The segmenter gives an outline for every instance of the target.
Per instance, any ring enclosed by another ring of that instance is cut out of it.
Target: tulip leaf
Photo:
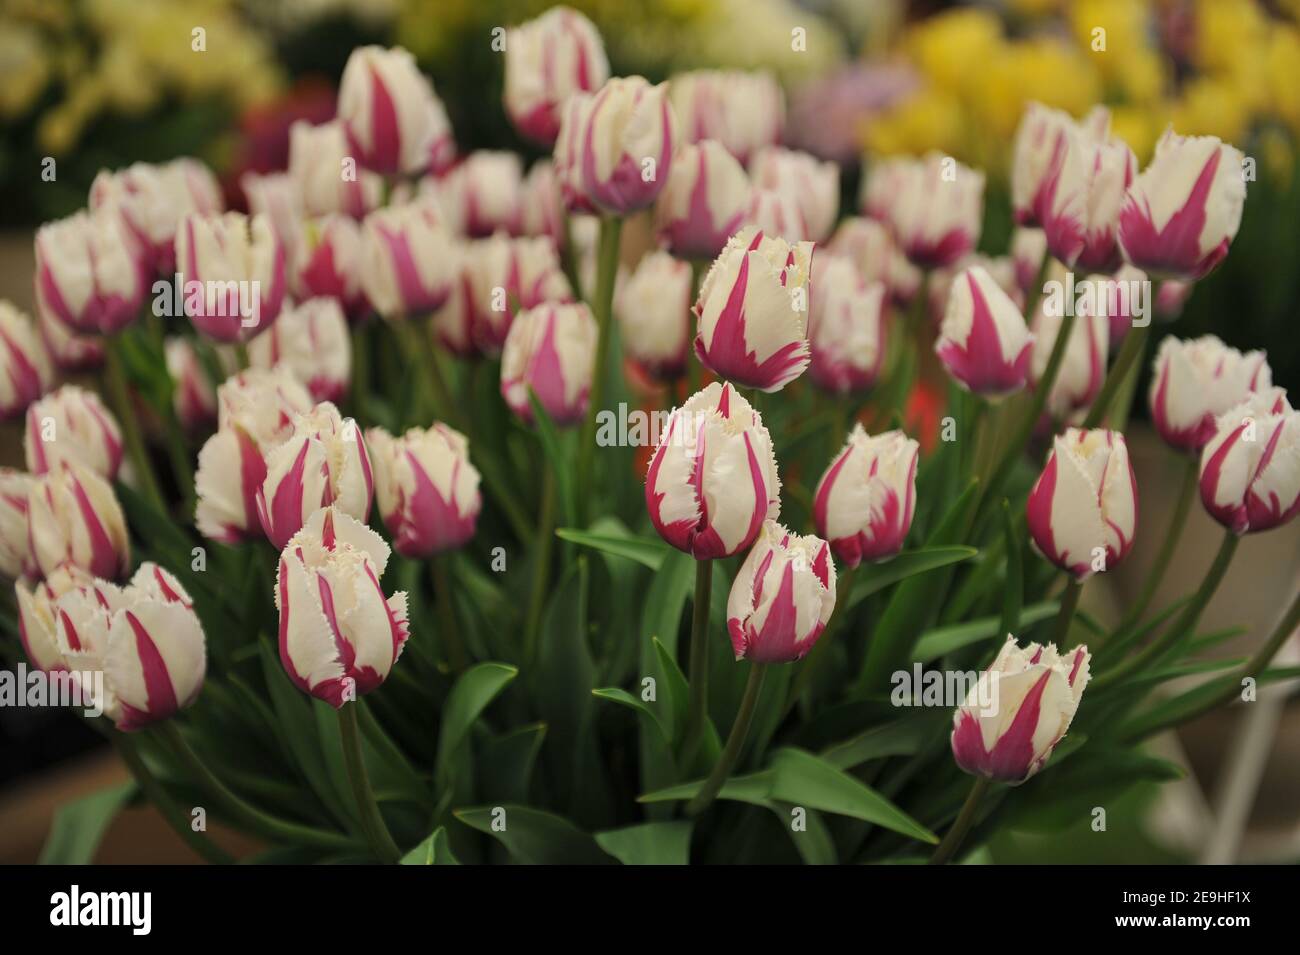
[[[547,727],[545,723],[539,722],[523,726],[494,737],[484,744],[481,758],[477,762],[481,778],[480,791],[483,797],[501,802],[518,802],[527,799],[534,768],[546,735]]]
[[[517,667],[495,662],[478,663],[465,671],[454,684],[443,707],[434,777],[436,789],[442,793],[450,782],[450,771],[456,753],[474,723],[483,711],[518,674]]]
[[[634,561],[654,571],[658,572],[670,548],[660,540],[635,536],[630,533],[623,535],[611,533],[597,533],[584,531],[574,528],[559,528],[555,534],[561,539]]]
[[[920,637],[911,655],[914,661],[926,663],[969,645],[996,636],[1004,638],[1006,634],[1002,630],[1003,616],[990,616],[930,630]],[[1053,600],[1034,604],[1017,613],[1022,630],[1057,613],[1060,602]]]
[[[1024,565],[1021,541],[1016,520],[1012,514],[1009,502],[1005,498],[1002,502],[1002,526],[1006,565],[1002,610],[997,632],[1001,634],[1020,634],[1024,599]]]
[[[796,806],[787,802],[772,801],[769,807],[776,816],[782,828],[788,832],[797,851],[806,865],[835,865],[839,861],[833,836],[819,813],[807,806]],[[803,828],[796,828],[793,823],[796,811],[802,814]]]
[[[594,837],[599,847],[625,865],[689,865],[690,843],[693,823],[686,821],[670,821],[666,822],[648,822],[620,829],[596,833]]]
[[[565,525],[573,526],[577,512],[573,484],[572,465],[573,455],[566,453],[561,441],[561,437],[553,421],[531,387],[528,390],[528,397],[538,435],[545,454],[553,471],[560,510]]]
[[[659,716],[650,705],[622,688],[611,687],[592,690],[592,694],[598,698],[619,703],[636,711],[646,719],[648,725],[652,726],[661,740],[666,744],[671,741],[668,732]]]
[[[62,805],[55,812],[51,828],[40,855],[39,862],[44,865],[83,865],[92,863],[104,835],[119,812],[133,797],[138,789],[133,780],[106,788]]]
[[[687,681],[678,664],[660,638],[654,637],[652,642],[659,666],[661,676],[657,683],[657,692],[665,692],[667,696],[668,709],[674,742],[679,742],[686,725],[689,701],[689,687]]]
[[[774,774],[771,769],[748,775],[729,777],[718,794],[717,798],[768,807],[773,788]],[[638,802],[649,804],[674,801],[685,801],[694,797],[704,785],[704,779],[697,780],[644,794],[638,798]]]
[[[867,597],[888,587],[897,582],[928,571],[970,559],[979,553],[977,549],[965,546],[929,546],[915,550],[902,552],[885,562],[860,567],[855,576],[852,592],[849,596],[845,609],[851,609]]]
[[[934,737],[937,730],[945,729],[951,720],[945,712],[940,719],[929,713],[923,713],[873,727],[858,735],[828,748],[820,755],[824,761],[840,770],[848,770],[870,760],[887,756],[912,755],[920,751],[922,744]]]
[[[1198,714],[1204,703],[1215,698],[1229,689],[1239,692],[1242,677],[1237,673],[1229,673],[1209,680],[1190,690],[1162,702],[1134,716],[1121,725],[1117,733],[1119,738],[1128,741],[1137,741],[1161,729],[1177,725]],[[1269,669],[1258,675],[1255,682],[1261,684],[1300,676],[1300,666],[1283,666]]]
[[[517,862],[525,864],[612,864],[614,860],[602,850],[591,835],[579,829],[566,819],[550,813],[529,807],[510,804],[496,807],[488,806],[454,810],[454,816],[463,823],[500,841]]]
[[[460,865],[459,861],[452,852],[445,828],[440,826],[424,840],[406,854],[401,860],[402,865]]]

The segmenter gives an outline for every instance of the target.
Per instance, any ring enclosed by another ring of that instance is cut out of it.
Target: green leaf
[[[1004,618],[989,616],[928,631],[918,641],[912,653],[913,660],[923,663],[929,662],[963,647],[994,636],[1006,636],[1001,627]],[[1059,601],[1045,601],[1031,606],[1018,613],[1021,630],[1057,613]]]
[[[517,667],[493,662],[478,663],[465,671],[455,683],[443,707],[438,749],[435,767],[435,785],[439,792],[444,791],[451,780],[449,776],[453,758],[470,729],[481,713],[518,674]]]
[[[83,865],[92,863],[104,834],[118,813],[135,794],[137,788],[133,780],[91,794],[60,806],[55,813],[51,829],[39,857],[40,865]]]
[[[646,718],[647,724],[653,726],[659,736],[666,744],[670,742],[670,736],[659,716],[650,705],[622,688],[612,687],[592,689],[592,696],[618,703],[634,710]]]
[[[717,798],[762,806],[769,805],[775,775],[770,769],[749,775],[729,777],[719,792]],[[689,800],[695,796],[703,786],[705,780],[700,779],[638,796],[638,802],[649,804],[664,802]]]
[[[524,806],[508,805],[499,807],[483,807],[454,810],[455,817],[467,825],[500,841],[516,861],[525,864],[612,864],[613,860],[599,846],[591,835],[579,829],[566,819],[543,811]]]
[[[934,546],[900,553],[886,562],[864,566],[858,570],[846,607],[850,609],[867,597],[909,577],[972,558],[979,552],[976,548],[963,546]]]
[[[773,762],[775,774],[771,795],[774,799],[857,819],[877,825],[911,838],[935,844],[939,841],[935,835],[879,794],[826,760],[801,750],[790,748],[778,751]]]
[[[547,727],[545,723],[533,723],[497,736],[485,744],[478,766],[481,777],[481,792],[484,797],[502,802],[519,802],[527,799],[529,788],[537,758],[545,739]]]
[[[837,769],[848,770],[870,760],[888,756],[916,754],[935,734],[936,726],[949,723],[951,719],[944,713],[941,723],[927,713],[914,716],[909,716],[869,729],[857,736],[826,749],[820,756],[823,760]]]
[[[555,476],[557,497],[565,525],[572,526],[575,520],[576,504],[574,495],[572,467],[573,455],[565,453],[560,436],[551,418],[530,386],[528,396],[539,439]]]
[[[657,637],[651,639],[661,670],[662,678],[659,682],[667,694],[668,710],[671,715],[672,734],[674,742],[679,742],[686,725],[689,705],[689,687],[686,679],[678,664],[665,645]]]
[[[1009,502],[1004,498],[1002,507],[1004,549],[1006,553],[1006,570],[1002,609],[998,632],[1004,634],[1019,634],[1022,624],[1022,616],[1024,593],[1023,555],[1016,520],[1012,515]]]
[[[668,822],[650,822],[595,834],[595,839],[599,847],[625,865],[689,865],[689,857],[692,823],[688,821],[672,821]]]
[[[629,559],[657,572],[661,566],[670,549],[662,540],[636,536],[629,533],[625,536],[608,533],[595,533],[572,528],[561,528],[556,531],[556,536],[563,540],[571,542],[609,554]]]
[[[405,855],[401,860],[402,865],[461,865],[450,849],[445,828],[440,826],[434,832]]]
[[[1118,731],[1119,739],[1135,741],[1163,728],[1176,725],[1198,714],[1203,705],[1228,690],[1240,687],[1242,677],[1237,673],[1229,673],[1209,680],[1192,689],[1156,705],[1125,722]],[[1289,666],[1269,669],[1256,678],[1259,685],[1275,681],[1300,676],[1300,666]]]

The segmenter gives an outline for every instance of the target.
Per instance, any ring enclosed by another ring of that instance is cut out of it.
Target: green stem
[[[839,614],[833,614],[826,630],[801,662],[797,664],[798,669],[789,691],[783,712],[782,720],[791,712],[810,685],[816,671],[827,653],[832,637],[836,636],[851,613],[849,606],[858,567],[853,567],[846,570],[837,583],[837,589],[842,608]]]
[[[1144,649],[1103,674],[1093,681],[1095,688],[1107,686],[1135,671],[1142,670],[1149,664],[1156,662],[1195,628],[1200,616],[1221,583],[1238,545],[1240,538],[1229,528],[1225,533],[1220,547],[1205,577],[1192,599],[1174,623],[1159,637],[1155,639]]]
[[[142,491],[158,511],[165,514],[167,510],[144,445],[137,416],[131,405],[122,352],[122,336],[113,336],[106,340],[107,382],[112,404],[122,431],[127,451],[131,459],[136,478],[140,483]]]
[[[303,845],[333,850],[354,848],[354,842],[347,836],[280,819],[255,808],[233,792],[215,775],[189,746],[173,720],[166,720],[156,725],[159,735],[167,742],[201,787],[217,798],[232,821],[273,842],[286,845]]]
[[[365,427],[371,423],[368,412],[368,397],[370,386],[371,358],[367,322],[359,319],[351,327],[352,362],[351,369],[351,408],[354,418]]]
[[[174,401],[177,383],[171,376],[166,363],[166,339],[160,319],[151,308],[145,310],[145,324],[157,354],[161,358],[163,374],[167,376],[168,386],[166,398],[156,410],[163,423],[166,433],[166,442],[174,478],[184,503],[186,521],[192,517],[195,505],[195,483],[187,438],[176,413]]]
[[[548,466],[543,469],[540,508],[538,518],[538,529],[533,576],[525,627],[524,663],[531,666],[537,652],[541,621],[549,580],[556,507],[556,482],[553,470]]]
[[[683,752],[683,762],[688,763],[694,758],[696,748],[704,735],[704,727],[707,721],[709,653],[708,621],[711,598],[713,560],[697,560],[693,607],[688,678],[689,682],[689,703]]]
[[[435,554],[430,561],[431,575],[436,613],[438,617],[442,648],[446,656],[450,670],[454,673],[464,670],[467,665],[468,657],[456,622],[448,571],[448,565],[451,558],[449,554]]]
[[[1108,372],[1100,392],[1094,402],[1082,426],[1085,429],[1096,428],[1105,420],[1115,396],[1130,373],[1136,374],[1138,362],[1145,349],[1146,342],[1150,332],[1150,323],[1146,325],[1132,327],[1124,341],[1119,354]]]
[[[1026,297],[1026,304],[1024,315],[1026,322],[1032,324],[1044,289],[1045,280],[1049,271],[1052,259],[1051,249],[1045,248],[1036,275],[1034,283],[1028,291]]]
[[[572,225],[569,213],[565,209],[562,213],[562,240],[559,252],[561,268],[569,282],[575,301],[585,301],[578,267],[578,260],[577,251],[574,245]]]
[[[1173,555],[1177,549],[1197,486],[1199,471],[1199,459],[1189,455],[1184,462],[1183,475],[1178,498],[1162,541],[1161,548],[1153,563],[1141,590],[1117,629],[1117,633],[1123,633],[1139,624],[1162,581]]]
[[[1061,595],[1058,613],[1054,623],[1050,642],[1062,650],[1066,649],[1066,640],[1082,591],[1082,583],[1071,575]]]
[[[427,381],[433,401],[435,413],[440,420],[458,428],[463,427],[457,410],[457,406],[446,383],[433,338],[432,322],[421,325],[415,324],[414,328],[427,371]]]
[[[591,484],[597,422],[597,416],[603,405],[605,383],[607,378],[610,346],[612,302],[618,263],[622,219],[615,216],[606,216],[601,219],[598,255],[598,266],[596,292],[592,302],[593,313],[598,326],[598,338],[587,415],[581,434],[576,470],[576,487],[578,495],[579,525],[586,528],[594,489]]]
[[[233,346],[236,359],[237,371],[247,370],[250,366],[250,358],[246,343],[243,341],[236,341]]]
[[[338,711],[344,758],[347,772],[360,815],[362,826],[378,858],[385,863],[395,863],[401,859],[401,853],[394,841],[380,812],[370,784],[362,755],[355,703],[346,703]]]
[[[686,806],[686,814],[691,817],[698,816],[711,805],[737,762],[748,734],[768,664],[753,662],[735,722],[717,763],[699,791]]]
[[[930,865],[945,865],[953,858],[974,823],[979,804],[991,786],[991,779],[979,775],[975,781],[956,819],[929,860]]]

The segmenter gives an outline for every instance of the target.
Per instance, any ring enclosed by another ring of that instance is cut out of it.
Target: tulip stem
[[[364,319],[359,319],[351,328],[352,363],[351,368],[351,409],[354,416],[364,427],[370,424],[367,400],[370,386],[371,356],[368,335],[369,331],[368,324]]]
[[[436,554],[430,559],[431,577],[436,612],[438,617],[441,638],[440,642],[450,669],[453,673],[458,673],[465,669],[468,659],[456,620],[448,571],[450,554]]]
[[[167,510],[143,442],[138,419],[131,404],[122,352],[122,336],[109,337],[106,342],[107,382],[111,399],[135,474],[143,492],[155,509],[166,515]]]
[[[1155,663],[1195,628],[1200,616],[1221,583],[1238,545],[1240,538],[1229,528],[1225,533],[1220,547],[1205,577],[1192,598],[1174,624],[1137,654],[1120,663],[1093,681],[1097,689],[1107,686],[1135,671],[1143,670],[1150,664]]]
[[[351,849],[356,844],[347,836],[274,817],[254,807],[230,790],[206,765],[185,740],[173,720],[165,720],[157,725],[159,734],[186,766],[192,776],[220,802],[232,821],[273,842],[286,845],[305,845],[329,850]]]
[[[953,824],[935,850],[929,861],[930,865],[945,865],[954,857],[974,822],[980,803],[990,788],[991,779],[978,775]]]
[[[1052,254],[1049,248],[1045,248],[1036,273],[1033,285],[1027,290],[1024,317],[1027,323],[1032,323],[1042,296],[1045,282],[1052,260]]]
[[[751,668],[740,706],[729,736],[717,763],[699,791],[686,806],[686,814],[691,817],[699,816],[712,804],[736,764],[748,734],[768,664],[751,662]]]
[[[381,814],[369,781],[362,754],[355,703],[345,703],[338,711],[343,753],[347,772],[357,804],[362,826],[373,849],[380,860],[386,863],[395,863],[401,859],[401,853],[394,841]]]
[[[713,560],[696,560],[696,576],[693,603],[689,666],[689,705],[683,744],[683,764],[687,765],[695,757],[698,746],[704,736],[704,727],[707,721],[709,653],[708,640],[708,621],[711,598]]]
[[[1147,325],[1132,327],[1125,338],[1119,354],[1110,369],[1105,379],[1101,390],[1092,405],[1082,427],[1086,429],[1096,428],[1106,419],[1113,401],[1128,375],[1137,373],[1137,364],[1144,350],[1150,329],[1149,321]]]
[[[1117,629],[1116,633],[1124,633],[1139,624],[1162,580],[1180,540],[1193,497],[1197,487],[1199,471],[1198,457],[1188,456],[1184,462],[1183,478],[1178,498],[1158,554],[1153,563],[1141,590]]]
[[[439,360],[433,337],[432,320],[425,326],[413,326],[427,367],[428,383],[438,419],[459,428],[461,426],[456,404],[446,383]]]
[[[561,212],[561,225],[562,233],[560,240],[559,256],[561,268],[569,282],[575,301],[585,301],[584,291],[581,286],[581,278],[577,265],[578,260],[574,244],[571,218],[567,210]]]
[[[251,363],[247,345],[244,341],[237,341],[233,344],[233,348],[236,359],[237,370],[241,371],[249,369]]]
[[[591,305],[598,328],[597,346],[589,395],[589,405],[579,444],[576,474],[580,527],[586,527],[594,489],[591,483],[597,421],[597,416],[603,405],[605,383],[607,378],[610,346],[612,302],[618,263],[622,219],[616,216],[604,216],[601,220],[600,226],[596,288]]]
[[[1072,621],[1081,595],[1083,583],[1071,575],[1061,595],[1059,609],[1053,625],[1052,636],[1049,642],[1064,650]]]
[[[532,581],[525,627],[524,664],[530,667],[535,660],[538,646],[541,622],[549,580],[556,507],[556,481],[553,469],[549,465],[543,468],[541,494]]]

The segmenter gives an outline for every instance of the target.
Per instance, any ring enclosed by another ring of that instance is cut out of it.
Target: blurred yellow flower
[[[1193,21],[1196,29],[1193,50],[1194,63],[1203,71],[1230,70],[1242,61],[1257,56],[1264,46],[1269,25],[1256,0],[1197,0]]]
[[[904,45],[913,62],[928,79],[942,89],[960,95],[970,93],[970,82],[999,59],[1004,45],[1001,20],[993,11],[974,8],[961,8],[941,13],[920,22],[909,30]]]
[[[1242,141],[1248,128],[1250,117],[1246,102],[1239,88],[1232,83],[1209,77],[1192,79],[1184,85],[1181,98],[1173,104],[1171,120],[1176,130],[1182,135],[1213,135],[1230,142],[1237,143]]]
[[[1042,37],[1007,45],[996,60],[985,64],[974,84],[978,109],[992,136],[1003,139],[1013,134],[1027,103],[1032,99],[1061,109],[1077,117],[1084,115],[1101,97],[1101,81],[1092,62],[1074,47],[1053,37]]]
[[[862,136],[868,152],[878,155],[909,154],[919,155],[932,150],[938,150],[964,160],[973,160],[966,148],[966,127],[961,103],[949,92],[931,86],[919,91],[889,112],[864,123]]]
[[[1300,137],[1300,77],[1296,76],[1300,68],[1300,29],[1293,26],[1279,26],[1270,32],[1269,42],[1264,60],[1264,73],[1270,109],[1281,119],[1288,124],[1296,135]]]
[[[22,23],[0,20],[0,118],[13,118],[23,114],[44,89],[51,76],[51,63],[38,31]]]

